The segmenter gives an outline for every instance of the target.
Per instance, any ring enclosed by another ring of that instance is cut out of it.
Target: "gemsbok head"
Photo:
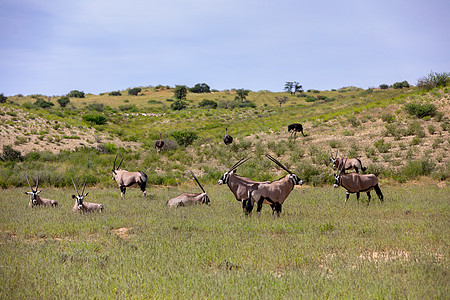
[[[170,207],[191,206],[189,205],[199,204],[203,204],[210,205],[210,201],[209,197],[204,189],[192,171],[191,172],[191,173],[194,179],[200,188],[203,192],[204,193],[183,193],[176,197],[171,199],[166,202],[166,206]]]
[[[259,216],[262,208],[262,204],[269,204],[273,211],[273,215],[278,217],[281,212],[283,203],[293,190],[295,185],[302,185],[303,181],[295,174],[277,160],[269,155],[265,156],[284,170],[289,173],[289,174],[275,181],[269,182],[260,182],[251,189],[247,203],[245,214],[250,214],[253,208],[255,202],[257,205],[257,212]]]
[[[124,197],[127,187],[139,186],[145,196],[146,196],[146,192],[147,176],[144,172],[140,171],[134,172],[130,172],[125,170],[119,169],[122,163],[124,158],[123,157],[118,166],[116,166],[117,155],[113,164],[112,175],[112,179],[116,181],[119,186],[121,193],[121,197]]]
[[[346,204],[349,197],[350,193],[356,193],[357,197],[357,201],[359,202],[360,192],[366,192],[368,197],[367,205],[369,205],[371,198],[370,192],[373,188],[381,202],[383,202],[383,195],[379,186],[378,178],[373,174],[363,174],[355,173],[343,174],[343,168],[338,165],[337,173],[333,176],[335,176],[334,188],[338,188],[340,185],[346,189],[346,193],[345,204]],[[341,164],[345,165],[345,161]]]
[[[72,198],[75,199],[75,204],[72,211],[75,212],[93,212],[97,211],[102,212],[104,208],[105,207],[101,204],[85,202],[84,199],[89,193],[84,194],[87,178],[85,181],[82,190],[81,195],[78,191],[73,179],[71,178],[73,184],[77,195],[72,195]]]
[[[25,192],[25,194],[30,195],[29,207],[42,206],[40,205],[47,206],[57,206],[58,202],[54,200],[44,198],[40,197],[39,193],[42,191],[38,190],[39,184],[39,178],[37,174],[36,181],[36,185],[35,189],[32,188],[29,181],[29,180],[26,174],[26,179],[31,191],[32,192]]]
[[[357,158],[353,158],[349,159],[346,157],[342,157],[338,158],[338,150],[339,152],[338,148],[334,157],[330,148],[330,156],[331,154],[330,161],[334,167],[332,168],[337,168],[337,166],[341,166],[340,167],[344,172],[345,174],[345,170],[354,169],[358,174],[360,169],[363,173],[364,172],[368,169],[365,167],[363,167],[361,161]]]

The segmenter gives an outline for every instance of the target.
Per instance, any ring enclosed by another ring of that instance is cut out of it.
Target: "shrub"
[[[128,94],[131,95],[137,96],[140,91],[141,93],[141,88],[133,88],[128,90]]]
[[[390,87],[386,84],[382,84],[378,87],[381,89],[387,89]]]
[[[179,99],[177,100],[172,103],[171,102],[170,108],[173,110],[181,110],[186,108],[187,106],[187,104],[183,101]]]
[[[13,149],[11,145],[4,145],[3,148],[3,153],[1,157],[2,160],[5,161],[21,161],[23,158],[20,151]]]
[[[122,95],[120,91],[113,91],[108,94],[111,96],[121,96]]]
[[[126,105],[121,105],[118,107],[120,111],[130,111],[135,112],[139,111],[135,104],[130,104]]]
[[[204,99],[204,100],[200,102],[198,106],[201,108],[207,108],[216,109],[218,104],[216,104],[218,103],[212,100]]]
[[[431,73],[424,77],[419,78],[419,79],[417,83],[417,87],[421,89],[428,90],[438,87],[442,87],[447,85],[450,81],[450,73],[444,72],[443,73],[431,72]]]
[[[195,93],[210,93],[210,87],[205,83],[197,84],[192,88],[188,89],[192,92]]]
[[[315,97],[311,96],[307,96],[305,100],[307,102],[315,102],[317,99]]]
[[[33,104],[38,107],[43,108],[48,108],[54,106],[54,104],[53,103],[49,101],[45,101],[44,99],[40,98],[38,98]]]
[[[415,116],[419,118],[423,118],[427,116],[433,116],[437,113],[437,109],[433,104],[427,103],[422,104],[417,102],[412,102],[405,105],[404,108],[408,114]]]
[[[425,137],[425,132],[424,130],[418,121],[414,121],[409,124],[407,129],[406,132],[407,135],[414,135],[418,137],[418,138],[422,138]]]
[[[192,144],[194,140],[195,140],[198,138],[197,133],[192,131],[186,130],[182,130],[178,131],[173,131],[171,134],[171,135],[176,141],[180,146],[187,146]]]
[[[380,139],[374,142],[374,146],[377,148],[380,153],[387,153],[389,150],[391,146],[391,144],[384,141],[384,139]]]
[[[357,127],[361,125],[360,121],[356,119],[356,117],[354,116],[352,116],[347,119],[350,124],[354,127]]]
[[[389,113],[384,113],[386,114],[383,114],[381,118],[383,121],[387,123],[391,123],[395,121],[396,117],[393,115]]]
[[[233,100],[230,105],[231,109],[238,108],[256,108],[256,104],[248,100],[242,100],[244,101],[238,100]]]
[[[431,160],[427,158],[421,158],[423,159],[413,161],[409,161],[403,168],[400,173],[408,177],[408,179],[412,179],[417,177],[420,176],[426,176],[431,174],[431,173],[435,168],[436,164]]]
[[[85,98],[85,93],[81,91],[76,90],[72,90],[72,92],[71,90],[67,96],[69,97],[76,98]]]
[[[90,111],[94,111],[103,112],[105,108],[103,103],[99,103],[93,102],[95,103],[88,104],[85,108]]]
[[[66,107],[69,102],[70,104],[70,98],[68,96],[64,96],[60,98],[57,101],[61,108],[62,107]]]
[[[408,82],[406,81],[402,81],[404,82],[397,82],[392,85],[393,88],[396,89],[409,88],[410,86]]]
[[[93,114],[87,114],[83,115],[82,119],[86,122],[91,123],[98,125],[102,125],[106,124],[107,120],[106,117],[100,114],[96,114],[92,113]]]
[[[3,95],[5,94],[1,93],[0,96],[0,103],[6,103],[7,97]]]

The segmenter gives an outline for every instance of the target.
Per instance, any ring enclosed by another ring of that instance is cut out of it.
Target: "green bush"
[[[122,95],[120,91],[113,91],[108,94],[111,96],[121,96]]]
[[[194,140],[196,140],[198,137],[196,132],[187,130],[181,130],[179,131],[173,131],[171,134],[171,135],[176,141],[180,146],[187,146],[192,144]]]
[[[103,112],[105,109],[105,107],[103,103],[99,103],[95,102],[93,103],[89,103],[91,104],[86,105],[85,109],[90,111],[94,111]]]
[[[76,90],[72,90],[72,92],[71,90],[67,96],[73,98],[85,98],[85,93],[81,91]]]
[[[438,87],[443,87],[447,85],[450,81],[450,73],[446,72],[440,73],[435,72],[431,72],[431,73],[424,77],[418,79],[417,87],[421,89],[428,90]]]
[[[198,106],[200,107],[198,108],[207,108],[216,109],[218,104],[216,104],[218,103],[212,100],[204,99],[204,100],[200,102]]]
[[[437,113],[437,109],[433,104],[427,103],[422,104],[417,102],[412,102],[405,105],[404,108],[408,114],[415,116],[419,118],[423,118],[427,116],[433,116]]]
[[[392,85],[393,88],[396,89],[409,88],[410,86],[408,82],[406,81],[402,81],[404,82],[397,82]]]
[[[126,105],[121,105],[118,107],[120,111],[125,111],[138,112],[139,110],[135,104],[130,104]]]
[[[5,94],[1,93],[0,96],[0,103],[6,103],[7,97],[3,95]]]
[[[409,161],[402,169],[400,173],[405,176],[409,179],[413,179],[419,176],[425,176],[429,175],[435,170],[436,164],[431,160],[427,158],[423,158],[418,160],[413,161]]]
[[[98,125],[103,125],[107,123],[107,121],[106,117],[100,114],[96,114],[92,113],[91,114],[87,114],[83,115],[82,119],[86,122],[91,123]]]
[[[381,118],[383,121],[387,123],[391,123],[395,121],[396,117],[393,115],[389,113],[384,113],[386,114],[383,114]]]
[[[39,98],[32,104],[34,105],[41,108],[49,108],[55,105],[53,103],[49,101],[47,101],[43,100],[45,99]]]
[[[13,149],[11,145],[4,145],[3,148],[3,153],[1,157],[2,160],[5,161],[21,161],[23,158],[20,151]]]
[[[173,110],[181,110],[186,108],[188,104],[183,101],[179,99],[175,101],[170,105],[170,108]]]
[[[418,121],[414,121],[409,124],[407,129],[406,132],[407,135],[414,135],[419,138],[421,138],[425,137],[425,132],[424,130]]]
[[[59,98],[57,101],[61,108],[62,107],[66,107],[69,102],[70,104],[70,98],[68,96],[64,96],[64,97]]]
[[[140,91],[141,93],[141,88],[133,88],[128,90],[128,94],[131,95],[137,96]]]
[[[380,153],[387,153],[389,150],[391,146],[391,144],[384,141],[384,139],[380,139],[374,142],[374,146],[377,148]]]

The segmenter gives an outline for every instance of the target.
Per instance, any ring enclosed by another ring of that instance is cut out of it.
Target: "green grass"
[[[357,204],[354,194],[344,206],[344,189],[320,188],[296,188],[284,204],[282,216],[273,220],[268,206],[264,206],[261,217],[244,218],[241,207],[226,186],[209,185],[205,187],[211,197],[211,207],[199,206],[168,210],[163,203],[183,191],[197,191],[193,184],[179,188],[148,188],[149,197],[144,199],[138,189],[129,190],[125,199],[121,200],[118,188],[98,189],[87,187],[89,194],[86,201],[105,204],[105,212],[101,214],[72,214],[72,189],[43,189],[41,195],[59,201],[60,207],[30,209],[24,188],[1,190],[0,206],[0,298],[165,298],[295,299],[302,298],[446,298],[449,294],[448,279],[450,231],[449,187],[437,188],[434,184],[416,185],[391,185],[382,183],[381,188],[386,198],[383,205],[377,199],[368,206],[364,204],[366,197],[362,195],[362,203]],[[122,238],[114,230],[129,227],[128,236]]]

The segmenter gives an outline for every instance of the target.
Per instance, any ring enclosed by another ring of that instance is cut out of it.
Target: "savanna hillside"
[[[256,92],[241,90],[216,91],[205,93],[188,92],[184,95],[178,93],[180,86],[173,88],[167,86],[143,87],[94,95],[74,90],[66,96],[20,95],[8,97],[1,106],[0,145],[3,150],[0,165],[0,186],[4,188],[15,186],[26,186],[25,174],[39,174],[41,183],[50,186],[71,186],[71,176],[79,181],[87,177],[89,185],[113,186],[110,173],[115,156],[125,157],[123,167],[130,170],[141,170],[147,173],[150,185],[175,185],[185,182],[189,177],[189,170],[193,170],[205,182],[215,182],[226,169],[244,156],[255,156],[238,170],[242,175],[258,180],[274,180],[284,173],[262,156],[267,153],[273,155],[295,172],[309,185],[319,185],[333,182],[332,171],[329,163],[330,151],[352,157],[358,157],[370,172],[381,178],[403,182],[425,176],[442,181],[449,177],[449,102],[448,73],[446,81],[438,87],[419,88],[397,83],[390,88],[366,89],[350,87],[329,91],[310,90],[293,93]],[[299,134],[294,140],[286,130],[289,123],[302,123],[306,137]],[[154,145],[161,132],[166,147],[158,154]],[[234,139],[234,144],[227,146],[222,142],[226,127]]]

